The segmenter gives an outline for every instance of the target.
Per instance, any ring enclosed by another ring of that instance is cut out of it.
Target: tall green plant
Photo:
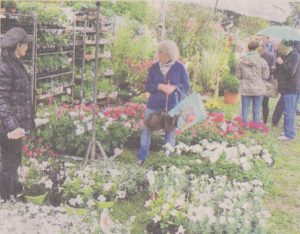
[[[215,20],[224,16],[220,15],[215,15],[209,10],[190,4],[177,4],[179,3],[169,5],[166,20],[167,36],[175,41],[176,41],[179,47],[181,55],[184,59],[188,61],[188,67],[193,90],[205,92],[218,89],[218,86],[220,74],[226,67],[229,53],[226,42],[226,37],[223,32],[218,32],[215,28]]]
[[[154,53],[154,48],[152,43],[152,39],[150,36],[146,35],[139,36],[135,35],[133,27],[130,23],[128,26],[121,29],[117,32],[114,43],[112,47],[112,54],[114,58],[113,63],[113,67],[116,79],[118,83],[126,83],[133,87],[137,87],[138,83],[143,83],[145,76],[143,72],[141,74],[137,74],[135,70],[131,69],[135,66],[130,66],[130,64],[137,64],[141,63],[145,60],[152,58]]]

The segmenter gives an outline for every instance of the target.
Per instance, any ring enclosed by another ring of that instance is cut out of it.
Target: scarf
[[[164,76],[166,76],[166,75],[170,69],[174,64],[176,61],[172,61],[166,64],[162,64],[164,63],[159,62],[159,66],[161,71]]]

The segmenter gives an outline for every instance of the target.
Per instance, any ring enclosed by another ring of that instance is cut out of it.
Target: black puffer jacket
[[[274,76],[278,81],[278,89],[279,93],[285,94],[288,93],[300,93],[300,56],[294,49],[293,51],[289,53],[286,57],[283,58],[283,64],[279,65],[280,64],[276,64],[276,70],[274,74]]]
[[[33,108],[31,102],[31,89],[30,80],[28,75],[24,67],[16,56],[11,52],[3,49],[0,60],[0,122],[2,126],[2,131],[9,132],[19,127],[29,130],[33,127],[34,119],[34,115]]]

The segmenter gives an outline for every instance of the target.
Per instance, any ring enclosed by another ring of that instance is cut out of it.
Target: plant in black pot
[[[227,104],[235,104],[238,102],[239,88],[239,80],[233,75],[228,72],[223,75],[222,84],[222,86],[224,90],[224,102]]]

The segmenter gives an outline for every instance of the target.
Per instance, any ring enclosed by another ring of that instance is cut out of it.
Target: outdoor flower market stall
[[[246,4],[233,4],[229,1],[159,1],[55,1],[7,0],[1,2],[1,38],[10,29],[17,26],[23,28],[32,39],[26,55],[21,60],[31,79],[30,84],[31,101],[35,114],[35,128],[23,137],[22,152],[22,161],[18,169],[19,181],[22,185],[22,192],[8,201],[0,200],[0,233],[98,233],[169,234],[252,233],[296,233],[300,230],[299,189],[300,168],[298,138],[288,142],[277,142],[281,129],[264,123],[251,121],[243,122],[240,109],[239,81],[236,76],[237,63],[243,55],[247,43],[253,38],[263,41],[266,37],[276,44],[282,36],[273,30],[274,25],[286,25],[294,37],[298,36],[300,9],[299,1],[242,1]],[[202,119],[196,121],[195,113],[187,118],[192,125],[175,129],[177,143],[174,147],[164,143],[164,130],[153,131],[149,157],[141,163],[136,163],[149,93],[145,92],[144,84],[150,68],[157,59],[156,51],[157,43],[163,39],[170,39],[177,43],[180,54],[180,60],[188,72],[191,93],[200,99]],[[274,111],[278,96],[270,99],[270,113]],[[235,92],[236,99],[231,103],[226,95]],[[260,11],[259,3],[270,7]],[[295,119],[297,128],[299,128],[299,119]],[[1,156],[0,168],[4,165]]]

